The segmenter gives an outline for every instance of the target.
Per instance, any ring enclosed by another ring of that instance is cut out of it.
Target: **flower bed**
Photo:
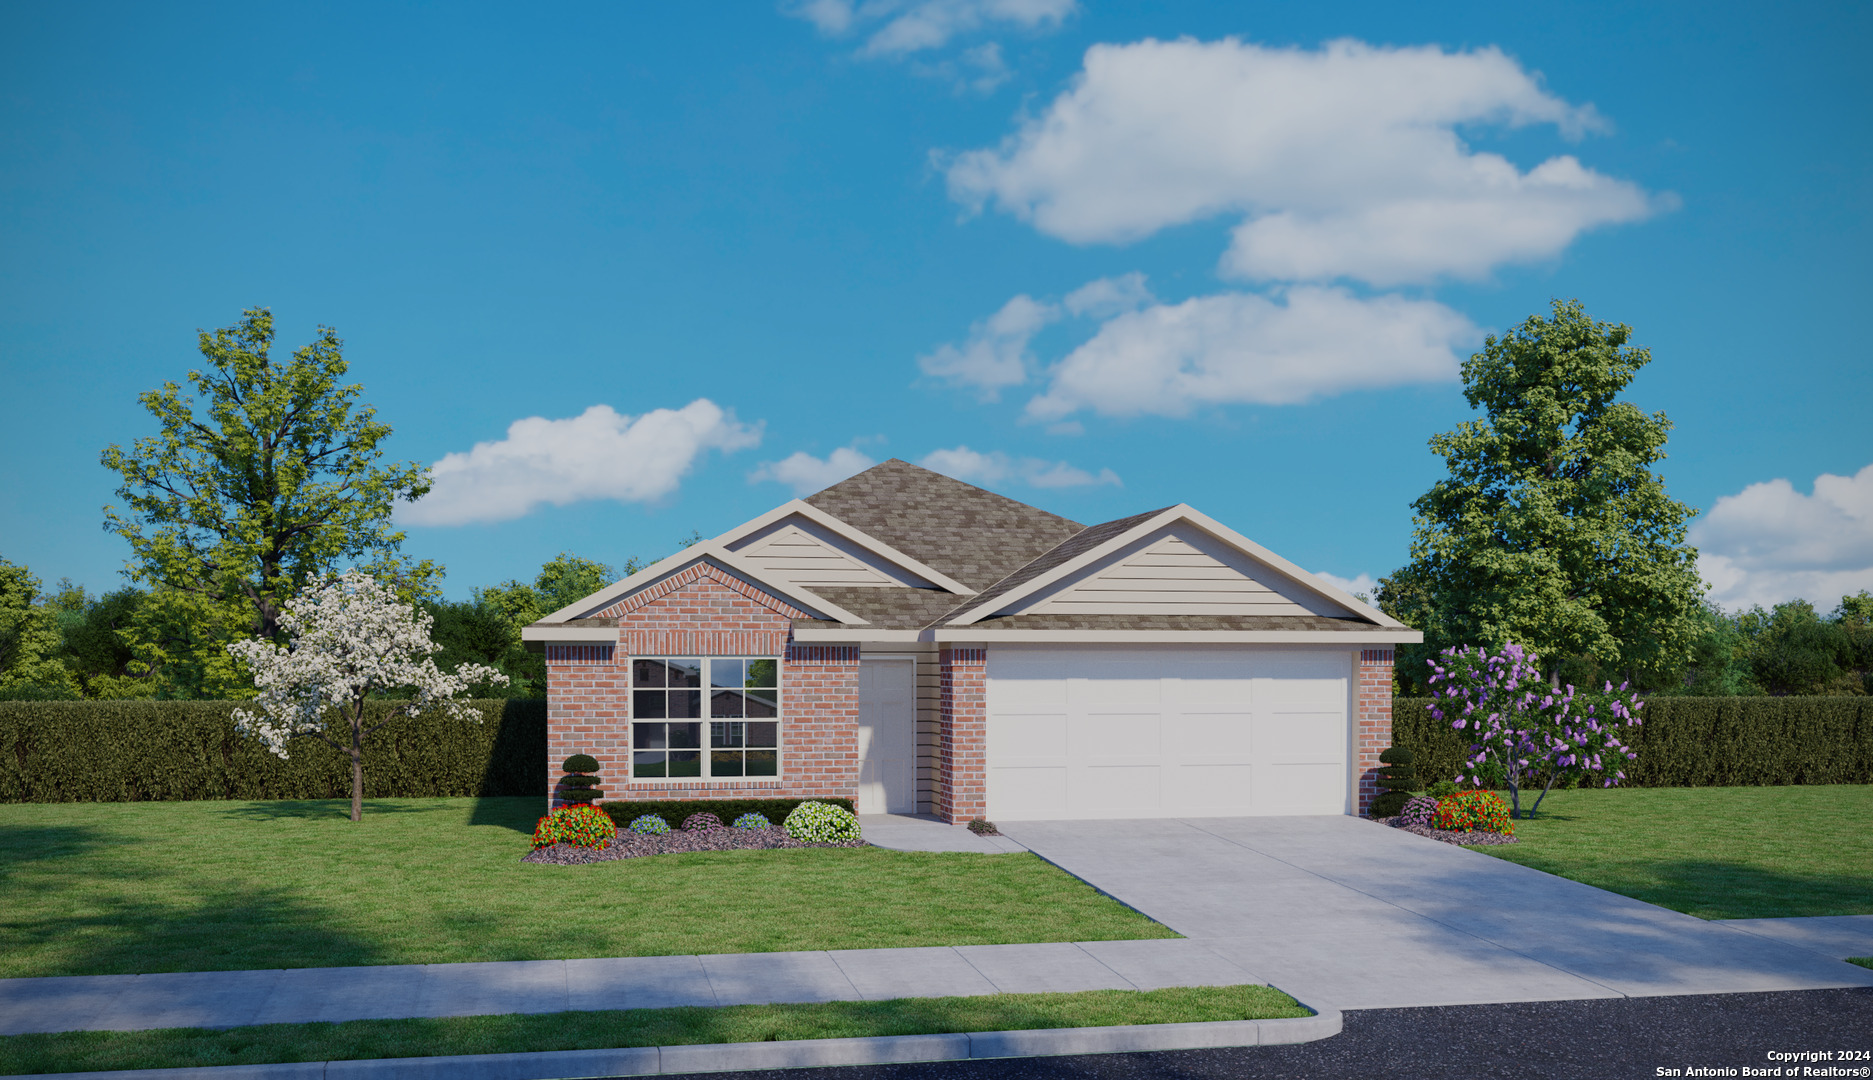
[[[703,830],[673,830],[660,834],[647,834],[621,830],[606,846],[584,847],[567,844],[556,844],[536,849],[522,858],[522,862],[572,865],[675,853],[735,850],[795,848],[851,848],[872,846],[862,839],[825,842],[804,842],[793,838],[782,828],[714,828]]]
[[[1370,819],[1377,823],[1404,830],[1413,834],[1457,845],[1494,845],[1518,843],[1514,835],[1479,830],[1467,831],[1444,830],[1400,817]]]

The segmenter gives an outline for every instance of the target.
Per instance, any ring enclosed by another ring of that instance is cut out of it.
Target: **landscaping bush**
[[[1424,795],[1417,795],[1409,798],[1403,806],[1397,816],[1401,824],[1408,826],[1434,827],[1439,801],[1436,797]]]
[[[1369,815],[1374,818],[1392,817],[1397,815],[1418,785],[1412,765],[1414,755],[1408,747],[1393,745],[1382,751],[1379,759],[1382,764],[1377,771],[1376,785],[1382,790],[1369,805]]]
[[[1437,801],[1434,825],[1437,829],[1453,831],[1482,831],[1511,835],[1514,831],[1509,815],[1509,805],[1494,791],[1473,791],[1459,793]]]
[[[699,812],[691,815],[683,821],[682,828],[686,831],[698,832],[714,830],[724,828],[720,818],[709,812]]]
[[[662,835],[671,832],[668,822],[658,815],[646,814],[638,817],[631,821],[628,827],[631,831],[646,835]]]
[[[596,775],[600,769],[600,764],[594,757],[584,754],[576,754],[563,761],[562,770],[565,774],[560,781],[560,800],[567,804],[591,804],[604,794],[599,788],[600,778]]]
[[[732,826],[738,829],[767,829],[772,827],[772,822],[765,816],[757,812],[747,812],[734,819]]]
[[[0,701],[0,802],[94,802],[310,799],[349,798],[351,771],[348,757],[314,738],[293,739],[290,758],[282,761],[255,739],[236,733],[230,713],[248,703],[221,701]],[[393,718],[364,746],[366,798],[469,796],[545,796],[548,791],[545,702],[540,700],[475,700],[482,723],[453,720],[440,712],[415,718]],[[395,702],[367,703],[366,725],[386,719]]]
[[[998,830],[994,823],[980,818],[970,820],[967,827],[972,833],[983,836],[1000,835]]]
[[[767,822],[782,821],[797,807],[808,801],[818,801],[842,807],[849,811],[855,810],[852,800],[845,798],[820,797],[816,800],[798,798],[784,799],[718,799],[611,801],[603,802],[598,805],[622,827],[638,816],[653,814],[670,821],[684,821],[693,813],[713,813],[720,821],[736,821],[748,813],[760,814]]]
[[[793,810],[782,823],[789,836],[799,841],[824,843],[860,839],[860,828],[856,816],[849,810],[821,802],[804,802]]]
[[[587,803],[559,808],[538,820],[532,843],[535,849],[561,843],[590,848],[604,847],[617,835],[616,825],[607,815]]]
[[[1639,759],[1626,767],[1625,787],[1674,787],[1873,783],[1873,697],[1803,697],[1661,697],[1649,699],[1640,714],[1643,723],[1632,735]],[[1419,776],[1432,779],[1455,778],[1466,758],[1469,739],[1428,715],[1429,698],[1394,698],[1393,741],[1412,749]]]

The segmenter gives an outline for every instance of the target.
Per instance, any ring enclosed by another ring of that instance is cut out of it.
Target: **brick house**
[[[1392,649],[1420,635],[1184,504],[1088,527],[896,459],[690,547],[524,629],[525,641],[545,653],[549,691],[548,768],[576,752],[599,758],[608,799],[854,797],[861,812],[933,813],[945,820],[1358,813],[1371,801],[1378,751],[1389,744]]]

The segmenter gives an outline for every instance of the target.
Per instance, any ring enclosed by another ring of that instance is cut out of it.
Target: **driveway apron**
[[[1035,853],[1304,1001],[1351,1009],[1873,986],[1873,972],[1763,934],[1709,922],[1471,851],[1346,816],[1004,823],[1003,832]]]

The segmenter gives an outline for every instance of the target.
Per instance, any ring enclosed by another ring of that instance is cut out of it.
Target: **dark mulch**
[[[606,847],[596,848],[557,844],[534,850],[522,858],[523,862],[561,865],[574,865],[666,854],[737,850],[824,847],[849,848],[871,846],[863,840],[816,843],[803,842],[790,837],[783,828],[776,826],[763,829],[717,828],[702,830],[677,829],[661,835],[646,835],[623,830]]]
[[[1377,823],[1404,830],[1413,834],[1457,845],[1495,845],[1517,843],[1519,839],[1514,836],[1483,831],[1463,831],[1441,830],[1428,826],[1403,822],[1399,817],[1372,819]]]

